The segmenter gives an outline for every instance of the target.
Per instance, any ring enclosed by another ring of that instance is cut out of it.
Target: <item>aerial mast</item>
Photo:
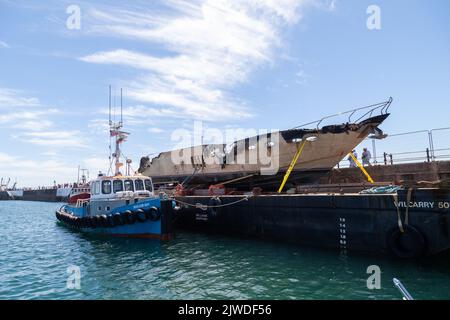
[[[123,126],[123,120],[122,107],[123,109],[122,100],[122,87],[121,90],[121,114],[120,121],[116,122],[111,120],[111,106],[110,109],[110,121],[109,119],[110,127],[110,136],[115,138],[115,151],[112,155],[115,159],[115,170],[114,175],[116,176],[121,175],[120,168],[124,164],[120,162],[121,151],[120,148],[120,144],[125,141],[129,133],[125,132],[121,130]],[[111,88],[110,90],[110,96],[111,94]],[[110,100],[111,102],[111,97]]]

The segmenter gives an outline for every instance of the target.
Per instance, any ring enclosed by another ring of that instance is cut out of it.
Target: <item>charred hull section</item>
[[[398,190],[398,201],[393,194],[363,195],[357,194],[333,195],[315,194],[303,195],[271,195],[246,198],[241,196],[199,197],[177,197],[180,208],[177,213],[175,228],[207,233],[230,235],[257,238],[265,240],[280,241],[308,246],[319,247],[348,251],[390,255],[402,258],[412,258],[435,255],[450,248],[450,193],[448,189],[419,189],[411,191],[408,197],[408,190]]]
[[[192,185],[211,184],[248,176],[248,180],[231,183],[228,187],[247,188],[254,186],[260,186],[272,189],[277,185],[287,169],[302,142],[309,138],[314,138],[314,142],[306,143],[303,151],[290,179],[291,183],[312,183],[328,172],[371,133],[380,133],[378,126],[390,115],[386,113],[378,116],[372,117],[358,123],[348,123],[339,125],[325,126],[319,129],[292,129],[253,137],[237,141],[230,145],[205,145],[165,152],[152,159],[145,157],[141,158],[139,172],[147,176],[152,176],[154,183],[181,183],[187,181]],[[265,148],[261,157],[261,148]]]

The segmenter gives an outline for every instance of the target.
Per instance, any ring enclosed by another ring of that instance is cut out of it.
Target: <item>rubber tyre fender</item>
[[[144,222],[148,219],[147,218],[143,209],[139,209],[135,211],[134,214],[138,222]]]
[[[89,226],[94,229],[97,228],[97,220],[95,216],[91,216],[88,218]]]
[[[388,233],[387,240],[387,245],[391,253],[395,256],[401,258],[417,258],[423,256],[426,250],[426,241],[422,233],[414,226],[407,225],[403,227],[404,229],[404,233],[401,232],[398,227],[395,228]]]
[[[129,224],[128,219],[128,215],[132,212],[128,210],[125,211],[120,213],[121,221],[122,221],[122,225],[126,225]]]
[[[80,220],[80,228],[84,228],[88,227],[88,222],[86,217],[81,217]]]
[[[153,206],[146,212],[146,216],[147,216],[149,220],[154,221],[156,221],[160,219],[161,215],[161,213],[158,207]]]
[[[136,218],[134,214],[134,213],[129,210],[127,210],[123,212],[123,214],[125,218],[126,223],[132,225],[130,224],[134,224],[136,222]]]
[[[107,216],[103,214],[104,215],[100,215],[98,218],[100,222],[100,226],[104,227],[106,227],[104,228],[109,227],[108,220]]]
[[[214,206],[218,206],[222,205],[222,201],[218,198],[211,198],[208,203],[208,215],[214,217],[216,217],[217,216],[219,212],[219,208],[218,208]]]
[[[122,218],[122,214],[117,212],[113,214],[113,218],[115,222],[116,227],[117,226],[121,226],[125,224]]]
[[[116,225],[113,215],[108,215],[107,218],[107,226],[111,228],[115,227]]]

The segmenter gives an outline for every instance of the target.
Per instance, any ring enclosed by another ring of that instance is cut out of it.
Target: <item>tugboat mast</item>
[[[121,113],[120,122],[113,122],[111,119],[111,87],[110,85],[109,110],[109,119],[110,133],[110,137],[115,137],[115,151],[112,155],[115,159],[115,170],[114,175],[117,176],[122,175],[120,171],[120,167],[124,164],[120,162],[121,152],[120,148],[120,144],[125,141],[129,133],[125,132],[121,130],[123,126],[123,116],[122,91],[122,87],[120,93]]]

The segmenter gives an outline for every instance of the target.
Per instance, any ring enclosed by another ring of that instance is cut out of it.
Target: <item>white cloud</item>
[[[285,25],[297,23],[301,17],[300,8],[311,0],[259,0],[239,1],[211,0],[187,2],[176,0],[171,0],[167,4],[172,10],[163,14],[149,10],[91,9],[88,14],[91,24],[90,33],[106,36],[114,36],[150,42],[171,53],[164,56],[121,49],[103,52],[98,52],[79,58],[83,61],[91,63],[123,65],[145,71],[147,75],[137,78],[131,84],[126,96],[137,101],[153,104],[150,110],[160,116],[171,116],[175,115],[213,121],[224,121],[237,118],[247,118],[252,116],[245,103],[233,96],[230,91],[236,84],[247,81],[251,72],[261,65],[273,62],[276,48],[282,44],[280,33]]]
[[[26,132],[22,134],[19,138],[29,143],[41,146],[52,147],[59,147],[66,148],[70,147],[75,148],[86,148],[88,147],[84,139],[81,135],[81,131],[40,131],[36,132]]]
[[[85,165],[91,174],[91,179],[93,176],[94,173],[95,175],[100,171],[104,173],[107,173],[110,165],[109,164],[109,160],[107,155],[103,156],[105,157],[94,157],[88,158],[83,160],[83,164]]]
[[[6,42],[0,40],[0,48],[8,48],[6,49],[10,48],[10,44],[9,46]]]
[[[165,130],[162,129],[157,127],[151,127],[150,129],[149,127],[147,131],[151,133],[161,133],[165,131]]]
[[[21,92],[16,90],[5,88],[0,88],[0,108],[25,107],[33,107],[41,105],[38,98],[32,97],[24,97]]]

